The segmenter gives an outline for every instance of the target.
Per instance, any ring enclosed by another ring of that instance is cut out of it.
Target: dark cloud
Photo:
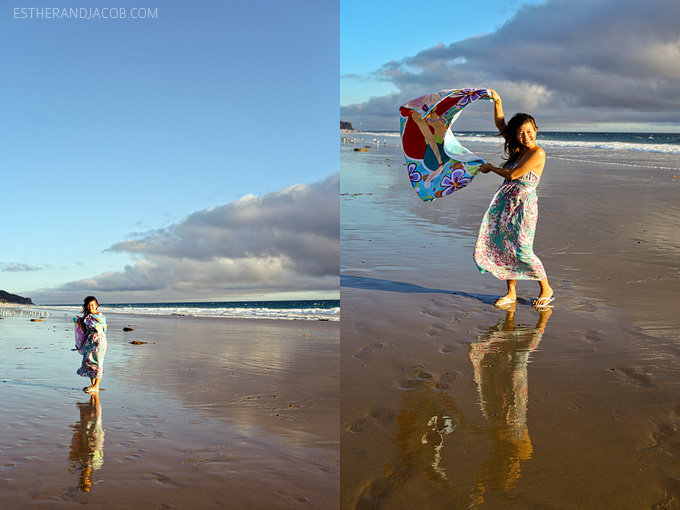
[[[135,235],[112,246],[109,250],[132,254],[137,259],[121,271],[103,274],[42,292],[40,298],[42,302],[60,300],[57,296],[94,293],[120,296],[116,299],[148,299],[155,295],[157,300],[214,298],[221,295],[226,299],[231,294],[298,292],[331,292],[339,289],[339,175],[335,174],[320,182],[312,184],[299,184],[283,190],[261,196],[246,196],[232,203],[196,212],[169,227]]]
[[[342,120],[369,122],[363,118],[384,124],[375,127],[388,129],[393,125],[396,108],[406,101],[430,91],[466,86],[495,88],[502,94],[508,112],[529,111],[556,127],[600,122],[669,123],[676,129],[680,122],[680,30],[680,4],[675,0],[651,0],[643,4],[630,0],[552,0],[535,7],[526,6],[496,32],[447,45],[440,44],[398,61],[388,62],[374,73],[373,77],[393,83],[401,92],[380,98],[372,98],[364,104],[342,107]],[[489,129],[488,114],[485,108],[483,128]]]

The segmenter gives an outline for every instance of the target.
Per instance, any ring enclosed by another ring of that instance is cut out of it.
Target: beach
[[[4,405],[0,418],[0,508],[106,508],[323,508],[337,508],[339,496],[339,445],[338,428],[339,388],[338,356],[339,322],[331,321],[201,318],[108,314],[108,344],[99,399],[82,392],[90,381],[75,374],[82,357],[73,351],[73,315],[6,306],[0,324],[0,342],[4,354],[0,360],[0,397]]]
[[[545,148],[548,160],[538,189],[539,217],[534,247],[545,266],[556,297],[553,310],[540,313],[529,305],[539,292],[536,282],[518,282],[519,302],[505,311],[492,306],[505,291],[505,283],[479,273],[471,257],[482,217],[502,179],[494,175],[478,175],[467,188],[428,204],[418,200],[408,180],[397,136],[355,134],[341,141],[341,509],[475,508],[626,509],[680,509],[680,326],[676,298],[680,289],[680,219],[678,154],[542,143],[540,131],[537,142]],[[463,140],[464,146],[499,165],[500,149]]]

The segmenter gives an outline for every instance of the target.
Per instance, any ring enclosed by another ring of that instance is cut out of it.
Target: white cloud
[[[114,244],[109,250],[132,254],[136,260],[120,271],[101,274],[87,279],[71,282],[54,289],[44,289],[33,300],[41,303],[77,301],[87,294],[96,294],[101,301],[154,301],[220,299],[240,299],[252,295],[274,295],[278,293],[301,293],[338,294],[339,285],[339,175],[335,174],[322,181],[311,184],[299,184],[280,191],[260,196],[247,195],[232,203],[196,212],[168,227],[138,234]]]

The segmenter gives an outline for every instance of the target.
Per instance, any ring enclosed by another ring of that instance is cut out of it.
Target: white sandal
[[[498,307],[502,307],[518,302],[515,300],[510,300],[509,298],[505,297],[500,297],[494,304],[494,306]]]
[[[551,303],[555,300],[555,296],[548,296],[550,297],[537,298],[534,300],[533,305],[536,308],[551,308],[553,307],[549,304]]]

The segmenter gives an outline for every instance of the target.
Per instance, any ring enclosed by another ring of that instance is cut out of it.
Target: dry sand
[[[0,319],[0,343],[3,353],[0,363],[0,508],[121,508],[138,509],[161,508],[336,508],[339,497],[338,375],[338,349],[339,327],[338,322],[163,318],[109,315],[108,347],[99,403],[80,390],[89,382],[75,374],[81,357],[73,351],[73,325],[67,317],[51,317],[35,323],[27,316]],[[141,345],[130,345],[133,340],[148,342]],[[130,324],[133,332],[121,331]]]
[[[535,282],[519,282],[520,301],[513,312],[496,309],[491,305],[504,291],[504,283],[477,271],[471,256],[481,218],[501,178],[482,175],[457,195],[425,204],[412,193],[397,148],[387,146],[356,154],[347,146],[341,150],[342,331],[341,336],[341,509],[479,508],[500,509],[680,509],[680,321],[677,304],[680,287],[680,213],[678,169],[630,167],[614,160],[594,164],[592,158],[551,151],[539,191],[539,221],[534,249],[544,263],[557,297],[552,313],[540,314],[529,305],[539,290]]]

